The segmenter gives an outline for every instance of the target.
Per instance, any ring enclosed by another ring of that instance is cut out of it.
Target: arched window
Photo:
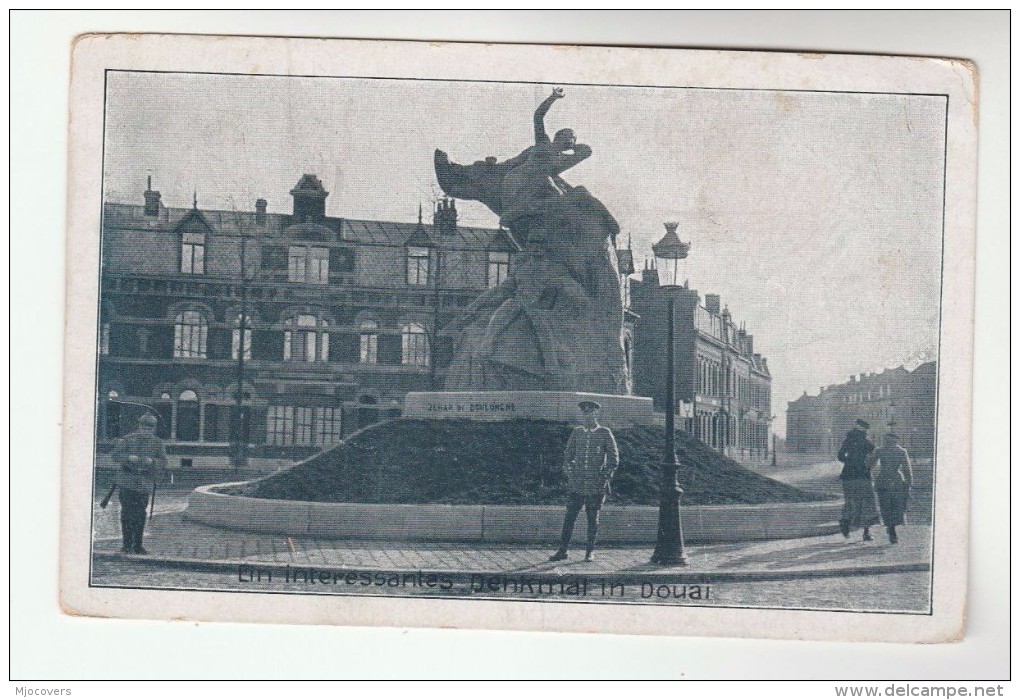
[[[208,325],[205,317],[200,311],[188,310],[177,314],[175,321],[174,358],[207,358],[207,345]]]
[[[361,363],[374,364],[378,363],[378,335],[379,323],[374,320],[364,320],[359,324],[360,340],[360,349],[359,358]]]
[[[235,327],[232,331],[231,354],[232,359],[238,359],[241,345],[241,316],[239,313],[234,320]],[[251,359],[252,323],[250,316],[244,316],[244,338],[243,343],[245,360]]]
[[[402,326],[402,363],[406,365],[428,366],[430,361],[428,342],[425,329],[420,323],[412,322]]]
[[[292,317],[285,322],[284,341],[284,361],[304,362],[327,361],[329,356],[329,345],[328,322],[312,314],[299,314]]]

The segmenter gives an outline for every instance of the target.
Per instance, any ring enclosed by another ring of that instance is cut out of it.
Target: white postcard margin
[[[80,36],[73,49],[69,120],[69,165],[60,592],[66,614],[110,617],[281,623],[607,632],[613,633],[906,642],[958,641],[965,634],[971,437],[976,173],[977,77],[972,63],[949,59],[827,54],[303,39],[208,36],[111,34]],[[519,81],[554,84],[609,83],[632,85],[943,93],[948,95],[944,249],[937,421],[954,429],[939,431],[936,446],[932,614],[853,613],[760,609],[734,609],[486,600],[415,599],[91,588],[88,584],[93,471],[100,224],[105,70],[109,69]]]

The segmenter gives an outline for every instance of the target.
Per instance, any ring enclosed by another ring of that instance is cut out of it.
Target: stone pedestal
[[[599,423],[611,427],[623,427],[637,425],[655,425],[656,421],[651,398],[643,397],[560,391],[457,391],[453,392],[410,392],[405,397],[402,417],[424,419],[468,419],[480,421],[501,421],[517,419],[538,419],[572,423],[578,420],[578,402],[586,400],[598,402],[603,408]]]

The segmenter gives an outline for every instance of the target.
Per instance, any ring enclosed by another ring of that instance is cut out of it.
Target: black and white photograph
[[[968,406],[972,286],[974,128],[964,115],[977,86],[963,62],[866,56],[730,55],[588,47],[559,58],[555,48],[327,41],[329,60],[299,40],[264,40],[262,62],[240,57],[256,41],[153,36],[115,55],[97,38],[79,44],[78,85],[93,116],[71,133],[84,139],[72,200],[84,206],[74,229],[82,247],[72,286],[74,324],[95,341],[73,346],[67,429],[88,452],[65,453],[64,604],[88,614],[119,593],[132,602],[115,616],[311,622],[365,621],[420,626],[443,614],[463,626],[914,641],[959,639],[966,583],[966,538],[968,445],[945,419]],[[804,628],[813,613],[828,613],[826,625]],[[307,57],[276,67],[282,54]],[[701,69],[726,65],[715,79]]]

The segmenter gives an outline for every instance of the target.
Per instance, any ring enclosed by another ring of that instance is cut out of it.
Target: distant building
[[[158,431],[184,466],[224,466],[233,446],[243,441],[251,458],[297,458],[334,443],[353,430],[400,413],[405,393],[441,388],[453,341],[439,332],[483,291],[507,279],[520,248],[507,230],[460,226],[455,201],[442,199],[426,222],[420,209],[417,224],[326,216],[327,191],[316,175],[305,174],[291,191],[292,213],[270,213],[266,199],[255,200],[254,211],[201,210],[196,199],[190,207],[166,207],[150,181],[139,203],[105,203],[102,224],[102,272],[100,294],[97,436],[100,453],[109,449],[112,440],[130,430],[142,404],[158,415]],[[625,331],[629,350],[633,345],[634,314],[628,314]],[[634,271],[630,250],[621,252],[621,268]],[[621,285],[627,289],[626,273],[621,272]],[[242,410],[238,411],[239,378]]]
[[[754,351],[754,337],[734,322],[728,308],[722,307],[719,295],[706,293],[703,304],[698,292],[685,286],[660,286],[658,270],[646,265],[639,280],[631,280],[630,298],[632,311],[636,315],[633,360],[634,394],[652,397],[657,410],[666,411],[665,399],[668,302],[670,295],[675,298],[675,351],[677,413],[685,417],[679,424],[696,437],[713,447],[732,454],[764,457],[768,449],[771,418],[771,377],[766,359]]]
[[[896,432],[910,455],[930,457],[934,452],[937,366],[935,362],[928,362],[911,371],[901,367],[880,372],[854,376],[846,383],[822,388],[818,395],[811,396],[806,393],[795,401],[789,402],[787,412],[787,447],[791,452],[835,454],[846,434],[859,417],[869,422],[873,436],[877,437],[887,432]]]

